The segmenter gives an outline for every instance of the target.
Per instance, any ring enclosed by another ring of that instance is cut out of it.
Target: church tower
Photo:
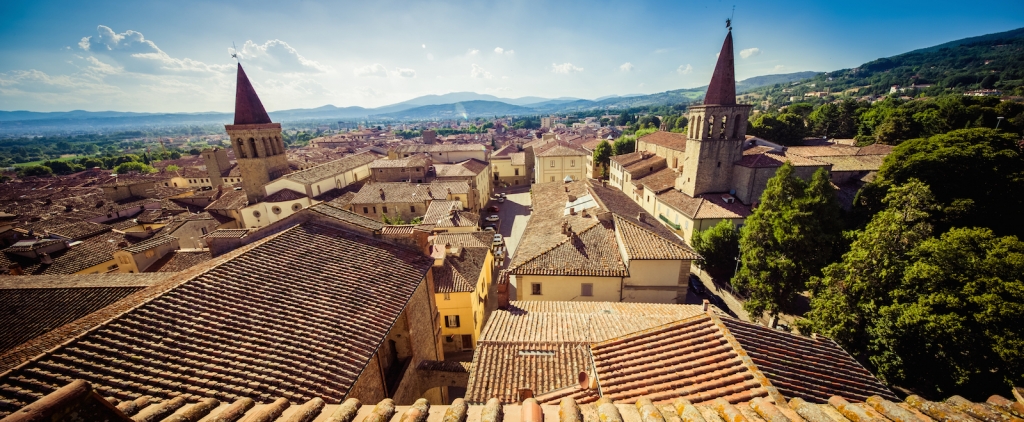
[[[683,171],[676,185],[684,193],[692,197],[706,193],[727,192],[731,189],[731,179],[734,163],[742,159],[742,146],[745,139],[748,117],[752,106],[737,104],[736,99],[734,63],[732,34],[730,28],[721,50],[703,105],[690,106],[688,112],[688,129]]]
[[[225,125],[225,129],[230,137],[242,178],[242,185],[247,195],[250,204],[260,201],[265,195],[263,185],[284,175],[289,170],[282,135],[281,123],[272,123],[269,117],[240,64],[237,70],[236,103],[233,125]]]

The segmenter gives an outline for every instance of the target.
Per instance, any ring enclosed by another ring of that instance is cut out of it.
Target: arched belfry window
[[[734,126],[733,133],[733,137],[739,138],[743,138],[745,134],[745,127],[740,125],[744,124],[745,120],[741,114],[737,114],[734,118],[735,120],[733,126]]]
[[[708,116],[708,119],[706,120],[707,126],[705,133],[705,137],[709,139],[714,139],[715,121],[715,116],[711,115],[713,116]]]
[[[726,139],[727,120],[727,116],[723,115],[722,117],[721,115],[721,120],[719,126],[719,139]]]
[[[697,116],[696,121],[697,122],[693,125],[696,132],[693,136],[698,139],[701,138],[701,132],[703,127],[702,124],[702,116]]]
[[[237,154],[239,158],[247,158],[247,154],[246,154],[244,145],[243,140],[239,138],[236,143],[236,154]]]
[[[256,140],[253,138],[249,138],[249,142],[253,158],[259,158],[259,154],[257,148]]]

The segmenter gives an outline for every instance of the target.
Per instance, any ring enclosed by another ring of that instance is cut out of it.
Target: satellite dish
[[[578,377],[580,388],[584,390],[588,389],[589,385],[589,377],[586,371],[581,371],[578,376]]]

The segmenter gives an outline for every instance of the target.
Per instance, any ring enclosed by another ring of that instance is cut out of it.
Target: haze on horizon
[[[1024,2],[982,0],[965,7],[962,2],[939,1],[922,8],[920,3],[881,1],[840,3],[785,0],[781,2],[568,1],[555,4],[531,0],[513,0],[499,3],[444,1],[416,2],[389,1],[343,4],[317,1],[289,2],[103,2],[0,2],[0,110],[181,112],[230,111],[234,103],[235,61],[230,57],[232,41],[253,84],[270,111],[327,105],[378,107],[424,95],[468,91],[511,99],[525,96],[595,98],[610,95],[649,93],[706,85],[726,31],[724,22],[733,12],[737,78],[811,70],[826,71],[855,67],[867,61],[967,37],[1005,31],[1024,26]]]

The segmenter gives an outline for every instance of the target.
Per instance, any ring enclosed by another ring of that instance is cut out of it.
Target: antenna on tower
[[[731,23],[733,19],[735,12],[735,5],[733,5],[732,9],[732,13],[730,17],[726,21],[726,26],[729,31],[731,31]]]
[[[232,42],[232,50],[231,57],[238,61],[237,49],[234,42]]]

